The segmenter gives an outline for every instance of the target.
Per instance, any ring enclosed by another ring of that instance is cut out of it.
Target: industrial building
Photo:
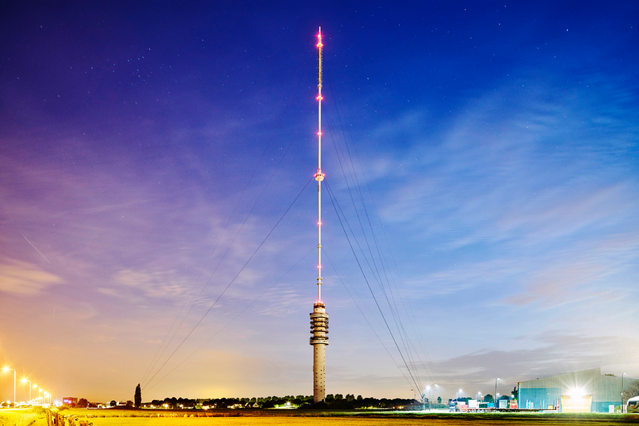
[[[615,407],[621,406],[621,391],[627,389],[629,385],[638,379],[601,374],[600,368],[586,370],[520,382],[519,387],[519,402],[520,408],[538,409],[557,409],[563,412],[614,412]]]

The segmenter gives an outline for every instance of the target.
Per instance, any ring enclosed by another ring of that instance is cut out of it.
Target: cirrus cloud
[[[53,285],[62,284],[63,280],[58,276],[42,270],[30,263],[16,260],[8,260],[8,263],[0,264],[0,291],[13,294],[24,295],[34,295],[39,293]]]

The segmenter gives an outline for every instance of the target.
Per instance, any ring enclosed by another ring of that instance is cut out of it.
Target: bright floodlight
[[[585,393],[583,388],[573,388],[569,390],[569,395],[573,398],[581,398],[583,397]]]
[[[3,372],[7,372],[11,369],[9,367],[5,366],[4,366],[2,370]]]

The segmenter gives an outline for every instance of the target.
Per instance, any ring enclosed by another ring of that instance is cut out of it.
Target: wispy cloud
[[[624,172],[629,166],[627,159],[619,155],[630,130],[618,122],[632,122],[633,118],[621,110],[611,123],[584,124],[580,117],[585,114],[599,116],[609,115],[609,110],[590,105],[594,109],[586,112],[584,106],[576,102],[557,104],[539,95],[528,98],[518,98],[509,88],[495,96],[489,96],[470,103],[439,143],[415,135],[412,144],[413,148],[397,160],[410,170],[410,179],[397,179],[388,196],[382,213],[385,221],[403,223],[427,238],[445,235],[452,248],[481,241],[501,241],[530,238],[546,240],[597,228],[614,226],[628,220],[639,207],[637,182]],[[395,168],[387,167],[388,177],[399,178]],[[396,124],[399,128],[404,121],[400,117]],[[602,155],[604,149],[610,150]]]
[[[126,269],[118,272],[114,277],[114,282],[126,288],[130,291],[137,291],[148,297],[157,298],[176,299],[178,300],[183,298],[189,290],[189,283],[184,279],[177,278],[175,271],[167,270],[160,270],[148,272],[133,271]]]
[[[51,273],[44,271],[35,265],[22,261],[7,259],[4,264],[0,264],[0,291],[18,295],[34,295],[39,294],[48,288],[55,285],[63,284],[64,282],[61,278]]]
[[[442,386],[454,389],[463,385],[467,394],[471,394],[481,390],[486,393],[493,388],[496,378],[499,377],[500,394],[511,390],[503,386],[514,386],[518,381],[527,380],[591,368],[602,368],[602,373],[620,374],[628,371],[620,369],[632,369],[634,375],[639,372],[639,363],[635,362],[630,365],[627,361],[639,352],[639,342],[636,338],[630,340],[616,336],[594,337],[583,335],[569,335],[552,333],[536,336],[537,341],[542,345],[533,349],[503,350],[492,350],[486,349],[445,360],[433,362],[433,366],[437,372],[438,383]]]

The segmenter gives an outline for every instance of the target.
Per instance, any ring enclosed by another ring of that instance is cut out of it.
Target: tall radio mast
[[[314,387],[313,391],[314,399],[314,403],[322,402],[325,398],[325,348],[328,343],[328,317],[321,295],[322,278],[321,245],[321,183],[324,179],[324,175],[321,169],[321,138],[322,134],[321,119],[322,87],[322,52],[323,46],[322,41],[321,26],[317,35],[318,41],[316,46],[318,54],[318,93],[317,97],[318,105],[318,169],[314,176],[318,184],[318,275],[317,279],[318,293],[318,298],[314,305],[313,311],[310,315],[311,321],[311,334],[310,343],[313,347],[314,356],[313,363]]]

